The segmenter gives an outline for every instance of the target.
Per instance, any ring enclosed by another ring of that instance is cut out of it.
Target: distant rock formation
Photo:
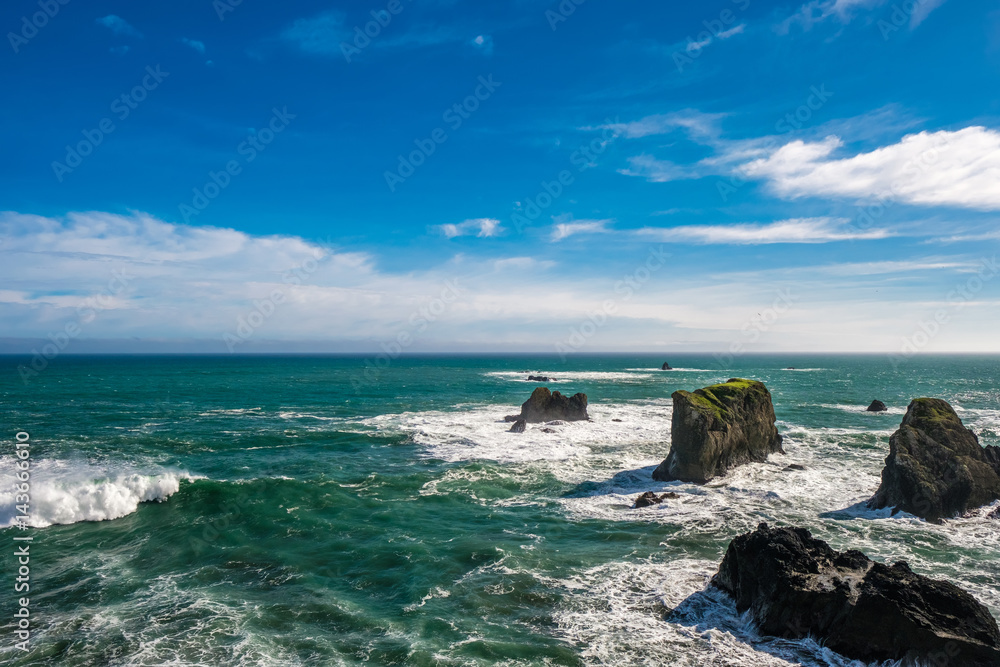
[[[521,413],[516,418],[531,423],[549,422],[554,420],[573,421],[588,420],[587,406],[588,402],[586,394],[578,393],[570,397],[564,396],[559,391],[551,392],[548,388],[540,387],[535,389],[528,400],[521,407]]]
[[[890,438],[890,452],[883,470],[881,485],[867,506],[874,509],[892,507],[896,511],[904,511],[932,522],[955,516],[988,504],[1000,498],[1000,452],[994,447],[983,449],[975,433],[965,427],[951,406],[944,399],[918,398],[911,402],[899,428]]]
[[[886,404],[881,401],[876,399],[870,404],[866,410],[868,412],[884,412],[888,410]]]
[[[673,369],[669,364],[668,362],[664,362],[661,369],[664,370],[673,370]]]
[[[671,492],[665,493],[659,496],[655,493],[650,491],[642,494],[638,497],[633,505],[633,509],[637,509],[659,504],[668,499],[675,499],[679,498],[678,494]]]
[[[547,376],[537,376],[529,375],[527,378],[528,381],[542,382],[546,382],[555,381],[555,378],[551,378]]]
[[[890,566],[873,562],[859,551],[837,552],[802,528],[770,528],[762,522],[755,531],[733,539],[712,584],[733,596],[739,613],[749,610],[762,633],[785,638],[816,637],[824,646],[851,659],[866,662],[903,660],[968,667],[1000,666],[1000,630],[987,608],[954,584],[914,574],[904,561]]]
[[[776,420],[770,393],[762,382],[731,378],[727,383],[707,387],[694,392],[678,391],[673,393],[673,412],[671,426],[671,448],[667,457],[653,472],[654,480],[704,483],[732,468],[751,462],[763,462],[770,453],[783,453],[781,446],[782,439],[774,425]]]
[[[509,432],[514,433],[524,433],[526,429],[526,422],[524,419],[520,419],[513,424],[509,430]]]

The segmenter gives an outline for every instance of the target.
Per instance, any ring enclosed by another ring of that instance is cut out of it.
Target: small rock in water
[[[524,433],[526,429],[526,421],[523,419],[519,419],[513,424],[509,430],[509,432],[514,433]]]
[[[1000,507],[997,508],[997,509],[992,512],[989,516],[989,518],[996,519],[1000,519]]]
[[[664,362],[661,368],[663,370],[673,370],[673,369],[669,364],[668,362]]]
[[[542,427],[541,432],[546,433],[554,433],[558,432],[554,429],[550,428],[543,428]]]
[[[614,422],[622,422],[623,420],[616,418],[615,418],[610,421]]]
[[[806,470],[806,467],[799,464],[791,464],[782,470],[786,472],[791,471],[802,471]]]
[[[504,421],[507,422],[516,422],[520,420],[521,419],[520,415],[509,415],[504,417]]]
[[[784,370],[796,370],[796,368],[794,367],[788,367]]]
[[[527,378],[528,381],[543,382],[547,382],[554,381],[556,378],[551,378],[547,376],[535,376],[529,375]]]
[[[671,492],[665,493],[659,496],[655,493],[650,491],[642,494],[637,498],[633,506],[633,509],[637,509],[659,504],[668,499],[675,499],[679,498],[678,494]]]
[[[888,410],[886,404],[879,400],[875,400],[868,406],[867,411],[870,412],[884,412]]]

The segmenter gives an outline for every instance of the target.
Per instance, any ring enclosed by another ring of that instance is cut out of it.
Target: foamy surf
[[[162,502],[178,491],[182,479],[193,479],[188,473],[167,471],[151,473],[130,469],[114,470],[71,462],[42,459],[34,463],[31,481],[28,526],[38,528],[59,524],[66,525],[80,522],[113,520],[134,513],[142,502]],[[0,528],[13,526],[17,514],[15,505],[21,504],[13,492],[14,478],[5,472],[0,479]],[[14,470],[13,460],[0,461],[3,471]]]

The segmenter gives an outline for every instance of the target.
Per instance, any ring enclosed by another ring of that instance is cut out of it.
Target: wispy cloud
[[[668,114],[650,115],[635,121],[603,125],[596,128],[583,128],[588,130],[593,129],[608,129],[626,138],[640,138],[655,135],[661,135],[680,129],[687,130],[692,136],[700,138],[716,136],[718,132],[718,122],[727,115],[706,113],[691,109],[686,110]]]
[[[795,24],[807,32],[816,25],[830,19],[834,19],[841,25],[848,24],[863,11],[881,8],[889,4],[889,0],[811,0],[801,6],[797,11],[777,25],[776,29],[779,34],[787,34]],[[935,9],[944,4],[945,0],[914,0],[911,4],[899,3],[904,7],[909,6],[913,9],[908,11],[910,29],[915,28]],[[894,4],[893,9],[898,9]]]
[[[556,223],[553,227],[550,237],[550,241],[555,242],[561,241],[572,236],[582,234],[587,234],[604,233],[609,231],[607,226],[614,221],[608,219],[600,220],[572,220],[567,216],[560,216],[555,219]]]
[[[341,55],[341,43],[349,38],[349,31],[345,25],[345,17],[343,13],[338,11],[328,11],[313,17],[297,19],[280,34],[281,38],[296,45],[301,51],[314,55]]]
[[[464,236],[475,236],[481,238],[486,238],[499,236],[504,230],[499,220],[488,218],[481,218],[477,219],[470,219],[457,224],[445,224],[435,227],[449,239]]]
[[[478,35],[471,42],[474,47],[486,56],[492,56],[494,49],[494,41],[492,35]]]
[[[181,42],[185,45],[191,48],[199,53],[203,55],[206,53],[206,48],[204,43],[200,41],[187,38],[181,38]]]
[[[649,182],[661,183],[673,181],[699,178],[705,175],[696,165],[681,165],[668,161],[659,159],[647,154],[643,154],[628,158],[629,167],[618,170],[622,175],[645,178]]]
[[[820,218],[787,219],[769,224],[699,225],[669,227],[665,228],[647,227],[636,231],[640,235],[651,236],[663,241],[687,242],[698,244],[752,245],[787,243],[785,244],[811,244],[853,240],[868,240],[886,238],[892,235],[888,230],[880,229],[863,231],[849,228],[847,219]]]
[[[767,157],[747,163],[742,170],[748,177],[766,180],[773,191],[784,197],[826,196],[897,200],[916,205],[950,206],[982,210],[1000,210],[1000,132],[982,127],[975,126],[956,131],[925,132],[904,136],[900,142],[868,152],[837,159],[833,154],[844,145],[840,137],[832,136],[818,142],[795,141],[784,145]]]
[[[96,23],[109,29],[115,34],[121,36],[125,36],[142,39],[143,34],[126,21],[117,15],[112,14],[98,19],[97,18]]]

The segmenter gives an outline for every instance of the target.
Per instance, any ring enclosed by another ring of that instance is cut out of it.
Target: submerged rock
[[[665,493],[659,496],[655,493],[650,491],[642,494],[638,497],[633,505],[633,509],[637,509],[659,504],[668,499],[676,499],[680,497],[677,494],[672,492]]]
[[[673,369],[669,364],[668,362],[664,362],[661,368],[663,370],[673,370]]]
[[[526,429],[526,422],[524,419],[520,419],[513,424],[509,430],[509,432],[514,433],[524,433]]]
[[[808,468],[800,464],[790,464],[783,469],[783,472],[796,471],[804,471]]]
[[[1000,477],[992,459],[998,452],[984,450],[974,432],[966,428],[950,405],[944,399],[918,398],[911,402],[899,428],[890,438],[890,452],[883,470],[881,485],[867,505],[874,510],[891,507],[935,522],[967,512],[1000,499]]]
[[[874,400],[868,407],[865,411],[872,412],[884,412],[888,409],[885,403],[879,400]]]
[[[519,419],[532,423],[546,422],[554,420],[575,421],[588,420],[587,407],[587,396],[581,392],[569,397],[563,395],[559,392],[550,392],[549,388],[539,387],[534,390],[530,398],[522,405]]]
[[[673,412],[671,426],[671,448],[667,458],[653,471],[653,478],[660,481],[679,481],[704,483],[716,476],[724,474],[730,469],[751,462],[763,462],[770,453],[783,453],[781,446],[782,439],[774,425],[776,420],[770,393],[762,382],[731,378],[727,383],[707,387],[694,392],[678,391],[673,394]]]
[[[802,528],[770,528],[762,522],[755,531],[733,539],[712,584],[732,595],[741,614],[749,610],[762,633],[785,638],[814,637],[830,649],[852,659],[865,662],[895,660],[921,660],[931,664],[979,667],[1000,665],[1000,630],[987,608],[966,592],[951,583],[917,575],[902,561],[890,566],[873,562],[859,551],[837,552]]]

